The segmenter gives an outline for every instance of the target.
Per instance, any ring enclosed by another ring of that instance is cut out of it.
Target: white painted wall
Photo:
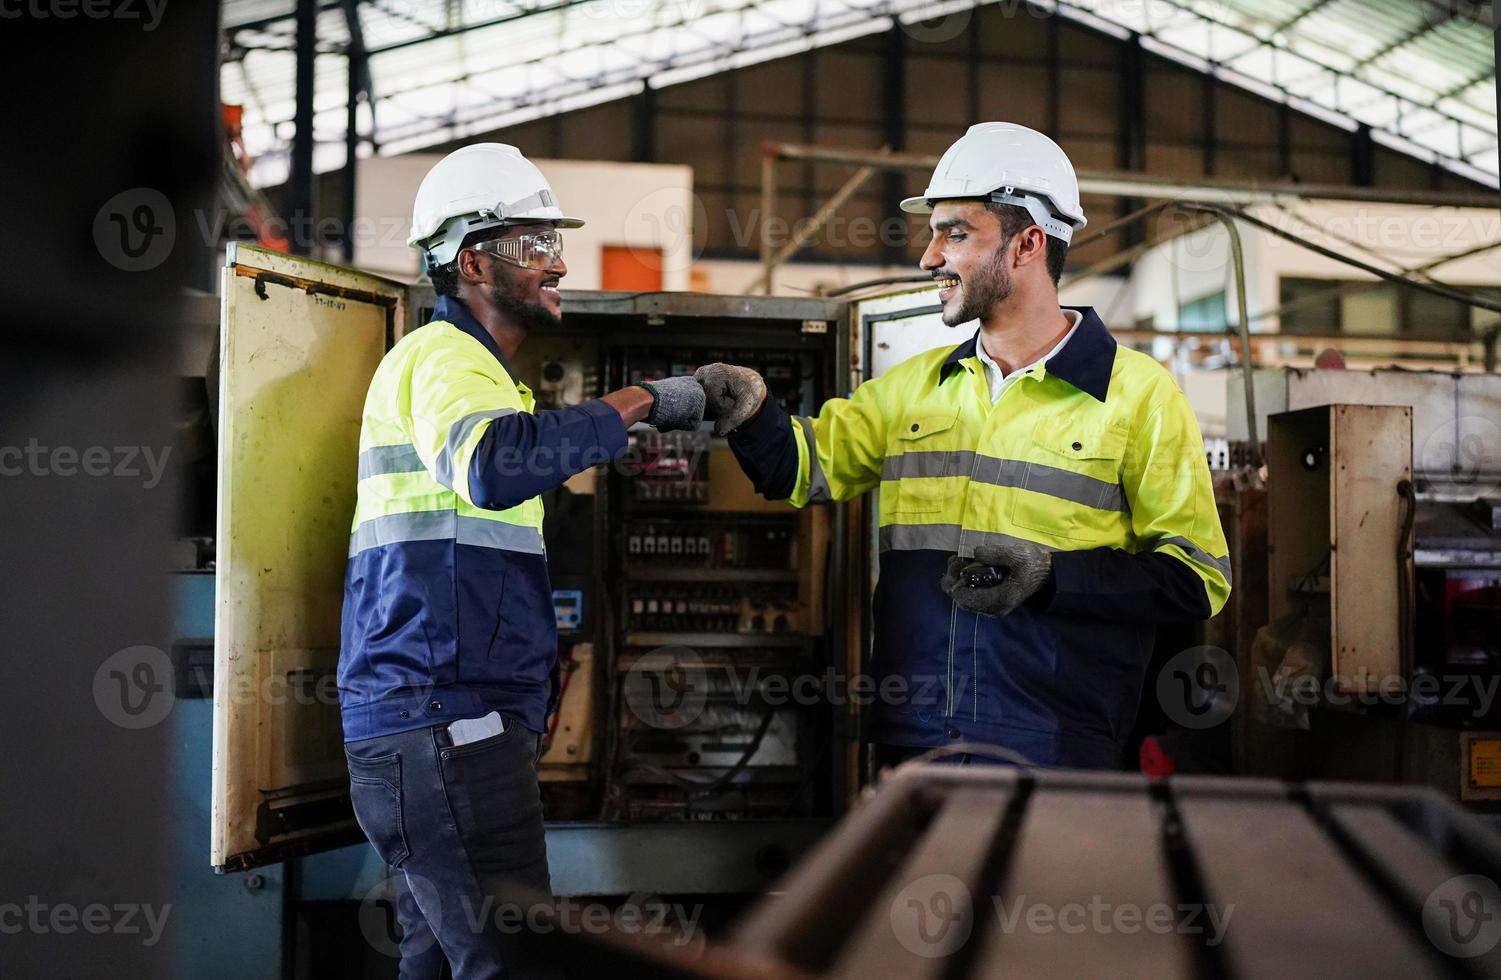
[[[821,291],[879,278],[917,274],[921,271],[917,267],[879,266],[864,264],[803,263],[793,261],[778,267],[775,277],[775,295],[786,296],[813,295]],[[759,262],[751,260],[702,259],[694,263],[694,289],[698,291],[725,294],[747,294],[760,277],[762,268]]]
[[[564,213],[585,219],[585,227],[564,232],[565,258],[569,271],[564,288],[601,289],[601,248],[606,245],[662,249],[664,289],[688,290],[694,251],[694,230],[706,227],[701,213],[696,218],[691,166],[534,159],[554,190]],[[423,177],[441,154],[407,154],[360,160],[357,181],[355,267],[407,280],[415,280],[419,271],[416,251],[406,246],[412,201]]]
[[[778,267],[775,279],[777,295],[804,295],[883,277],[922,274],[918,266],[875,266],[862,264],[806,263],[794,261]],[[1060,293],[1060,301],[1067,305],[1095,306],[1108,325],[1131,326],[1130,281],[1122,277],[1102,276],[1071,286],[1065,284]],[[694,289],[707,292],[735,294],[745,293],[760,278],[761,266],[754,260],[701,260],[694,263]]]
[[[1410,205],[1372,205],[1355,202],[1319,201],[1291,203],[1287,212],[1268,204],[1247,209],[1253,216],[1343,254],[1389,270],[1391,266],[1371,254],[1385,255],[1407,267],[1417,266],[1469,248],[1501,239],[1501,211],[1485,208],[1440,208]],[[1152,315],[1159,329],[1176,326],[1178,306],[1224,290],[1231,318],[1236,310],[1228,235],[1218,223],[1149,250],[1133,267],[1130,279],[1136,320]],[[1279,301],[1279,280],[1283,277],[1371,280],[1373,276],[1240,222],[1247,281],[1247,302],[1252,332],[1274,332],[1281,328],[1276,316],[1258,318],[1258,313],[1275,309]],[[1433,277],[1456,285],[1501,285],[1501,249],[1447,263],[1432,270]]]
[[[1064,305],[1093,307],[1108,327],[1129,328],[1133,326],[1134,302],[1130,280],[1122,276],[1099,276],[1070,285],[1065,278],[1059,291],[1060,304]]]
[[[1396,272],[1376,255],[1388,256],[1408,269],[1472,247],[1501,240],[1501,212],[1483,208],[1467,209],[1316,201],[1291,203],[1286,211],[1268,204],[1247,209],[1255,217],[1341,253]],[[1123,291],[1134,322],[1151,317],[1157,330],[1177,327],[1179,306],[1224,291],[1228,318],[1235,323],[1236,311],[1233,269],[1228,234],[1218,223],[1149,250],[1135,262]],[[1374,276],[1318,254],[1239,221],[1247,280],[1247,305],[1253,334],[1279,332],[1280,318],[1269,314],[1279,306],[1281,277],[1374,280]],[[1240,396],[1227,390],[1234,371],[1208,370],[1169,364],[1195,410],[1206,437],[1244,429]],[[1462,286],[1501,284],[1501,249],[1436,266],[1431,274],[1441,281]],[[1347,299],[1347,314],[1357,315],[1366,301],[1355,294]],[[1173,346],[1170,341],[1158,341],[1153,352],[1166,361]],[[1257,343],[1259,360],[1276,353],[1276,347]],[[1349,354],[1349,363],[1366,365],[1371,359]],[[1122,320],[1105,317],[1112,326],[1127,326]],[[1493,315],[1476,310],[1477,322]]]
[[[1141,255],[1131,269],[1129,289],[1133,323],[1150,319],[1156,329],[1172,329],[1177,326],[1179,306],[1224,291],[1228,311],[1235,310],[1234,272],[1228,235],[1222,226],[1216,224],[1170,241]],[[1267,329],[1266,321],[1255,319],[1266,307],[1269,295],[1272,308],[1276,306],[1276,285],[1274,276],[1270,293],[1259,285],[1263,271],[1261,260],[1262,236],[1241,221],[1242,247],[1248,283],[1247,300],[1253,331]]]

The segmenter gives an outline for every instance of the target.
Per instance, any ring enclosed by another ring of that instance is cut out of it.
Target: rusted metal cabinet
[[[217,533],[211,861],[216,869],[236,870],[361,839],[347,801],[348,788],[338,711],[332,688],[337,659],[344,571],[353,509],[362,403],[371,377],[406,317],[403,283],[257,248],[231,245],[223,278],[219,370],[219,501]]]
[[[1303,610],[1329,621],[1330,674],[1338,693],[1373,695],[1397,689],[1405,680],[1409,625],[1403,611],[1412,588],[1411,507],[1412,454],[1411,407],[1335,404],[1270,416],[1268,446],[1268,601],[1272,620]]]

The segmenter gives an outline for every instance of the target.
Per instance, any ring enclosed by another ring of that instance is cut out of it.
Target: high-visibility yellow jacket
[[[556,623],[542,535],[543,505],[538,496],[574,473],[617,457],[627,446],[626,429],[617,411],[600,401],[537,413],[531,391],[515,378],[491,336],[457,300],[439,297],[432,322],[406,336],[386,355],[372,380],[363,411],[355,514],[345,588],[338,680],[345,738],[351,741],[499,711],[540,733],[551,701],[557,650]]]
[[[772,402],[729,439],[742,466],[763,494],[798,505],[841,500],[879,488],[879,565],[870,671],[879,678],[897,677],[867,712],[867,738],[888,744],[931,747],[968,739],[1010,747],[1042,765],[1115,766],[1133,723],[1158,622],[1204,619],[1220,611],[1230,591],[1230,567],[1198,426],[1187,400],[1167,372],[1147,355],[1117,345],[1093,310],[1080,307],[1080,324],[1062,350],[1009,386],[993,405],[974,337],[957,347],[924,353],[859,386],[849,399],[829,399],[814,418],[790,418]],[[972,555],[976,545],[1012,539],[1032,541],[1052,551],[1053,576],[1037,597],[1004,618],[977,616],[956,607],[939,585],[949,555]]]

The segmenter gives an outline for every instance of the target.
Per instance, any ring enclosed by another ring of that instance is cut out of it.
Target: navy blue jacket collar
[[[505,369],[514,383],[518,380],[515,372],[489,333],[469,311],[461,301],[446,295],[441,295],[437,298],[432,317],[432,321],[444,321],[452,324],[481,342]]]
[[[1106,399],[1117,345],[1093,307],[1061,307],[1081,313],[1078,328],[1063,349],[1045,363],[1047,373],[1058,377],[1103,403]],[[964,358],[975,356],[979,335],[978,329],[974,336],[954,349],[940,369],[940,381]]]

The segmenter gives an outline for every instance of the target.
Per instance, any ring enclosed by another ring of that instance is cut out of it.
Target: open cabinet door
[[[343,582],[354,507],[361,411],[371,377],[406,317],[405,287],[400,283],[258,248],[231,244],[223,276],[220,336],[218,483],[211,862],[218,871],[239,870],[361,840],[350,806],[335,678],[339,651]]]
[[[970,338],[978,328],[977,321],[950,327],[942,322],[937,286],[922,286],[851,301],[849,310],[849,360],[851,389],[914,356],[937,347],[952,347]],[[846,665],[851,677],[867,672],[872,639],[870,611],[879,571],[878,534],[879,512],[878,489],[869,494],[859,515],[859,527],[849,530],[853,549],[849,556],[852,593],[847,600],[847,609],[860,611],[858,618],[851,617],[850,649],[857,652],[859,660]],[[866,745],[866,755],[859,767],[865,783],[875,783],[876,773]]]
[[[851,302],[852,366],[852,385],[874,378],[908,359],[938,347],[953,347],[969,339],[980,328],[977,320],[950,327],[942,321],[937,286],[920,286]],[[868,518],[866,531],[869,537],[865,554],[868,564],[870,589],[874,590],[879,556],[875,546],[879,509],[873,502],[867,509]]]

